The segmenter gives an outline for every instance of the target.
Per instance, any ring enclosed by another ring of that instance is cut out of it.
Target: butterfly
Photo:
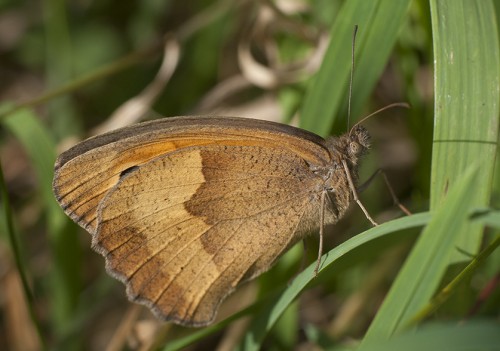
[[[56,161],[53,188],[57,200],[65,213],[92,235],[92,247],[105,258],[107,272],[124,283],[130,300],[148,306],[160,319],[188,326],[205,326],[212,322],[222,301],[239,286],[268,270],[282,254],[309,234],[320,230],[320,256],[322,248],[323,227],[338,221],[353,201],[357,201],[370,220],[375,224],[358,199],[356,190],[359,159],[369,148],[369,135],[366,129],[358,124],[344,135],[325,139],[313,133],[287,125],[260,120],[234,117],[192,116],[166,118],[138,124],[87,139],[62,153]]]

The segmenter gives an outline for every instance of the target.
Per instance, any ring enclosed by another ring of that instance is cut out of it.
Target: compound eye
[[[353,155],[358,155],[361,151],[361,146],[356,142],[350,142],[349,146],[350,152]]]

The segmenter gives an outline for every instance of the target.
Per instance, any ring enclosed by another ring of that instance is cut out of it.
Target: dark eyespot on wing
[[[136,166],[131,166],[133,167],[130,167],[126,169],[121,172],[119,178],[121,179],[119,180],[123,179],[123,177],[138,169],[140,167]]]

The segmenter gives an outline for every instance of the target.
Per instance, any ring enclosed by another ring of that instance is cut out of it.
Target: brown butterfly
[[[138,124],[88,139],[61,154],[56,162],[53,187],[58,203],[73,220],[92,234],[92,248],[105,257],[107,271],[126,285],[129,299],[146,305],[161,319],[189,326],[203,326],[212,322],[220,304],[236,287],[268,270],[283,253],[308,234],[320,228],[320,240],[323,227],[339,220],[353,200],[357,201],[370,220],[375,224],[357,198],[358,160],[369,149],[369,135],[364,127],[357,125],[343,136],[324,139],[317,135],[291,126],[259,120],[229,117],[174,117]]]

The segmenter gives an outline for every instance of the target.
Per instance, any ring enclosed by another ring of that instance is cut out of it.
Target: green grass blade
[[[240,346],[240,350],[259,350],[266,335],[287,308],[307,285],[315,279],[314,270],[316,263],[313,263],[293,280],[293,282],[276,298],[264,308],[255,318]],[[425,213],[421,213],[415,215],[394,220],[368,230],[350,239],[326,253],[322,258],[322,262],[320,272],[327,268],[337,260],[349,252],[366,243],[388,234],[396,232],[405,229],[421,226],[429,221],[429,214]]]
[[[448,265],[459,257],[463,260],[468,258],[456,248],[472,253],[477,252],[482,227],[479,223],[471,224],[465,219],[468,209],[486,206],[490,192],[498,129],[499,67],[497,31],[491,2],[447,1],[431,1],[435,63],[435,123],[431,185],[432,208],[440,207],[413,250],[366,335],[361,346],[367,346],[374,340],[387,338],[407,323],[410,318],[428,302],[434,293]],[[472,164],[479,170],[465,182],[464,173]],[[447,192],[453,188],[453,194]]]
[[[58,213],[59,221],[61,221],[64,217],[55,201],[51,186],[53,175],[53,167],[55,160],[55,143],[44,126],[40,123],[35,115],[28,109],[24,109],[19,111],[10,118],[3,120],[2,124],[19,140],[26,150],[31,160],[39,182],[39,190],[46,209],[50,212]],[[54,221],[52,225],[56,225],[56,217],[49,216],[49,220]]]
[[[499,45],[494,7],[491,1],[478,1],[432,0],[431,5],[435,67],[435,121],[431,181],[431,209],[438,207],[443,201],[448,188],[453,185],[468,166],[480,158],[483,162],[478,176],[477,189],[467,201],[474,207],[486,207],[489,201],[492,184],[498,134],[500,73]],[[472,254],[478,252],[481,240],[482,228],[481,224],[471,222],[460,228],[455,244],[463,250]],[[458,251],[450,260],[454,262],[468,258]]]
[[[36,315],[34,305],[35,299],[28,282],[25,266],[21,254],[20,245],[18,241],[18,233],[15,232],[12,213],[6,184],[5,183],[3,168],[0,162],[0,194],[2,209],[2,220],[7,225],[5,225],[12,253],[22,284],[24,295],[29,313],[38,335],[40,341],[44,349],[46,349],[45,345],[46,345],[42,331],[41,325]]]
[[[301,116],[301,127],[323,135],[329,134],[335,123],[336,129],[345,131],[347,124],[346,118],[348,93],[348,86],[351,64],[352,33],[355,24],[359,25],[355,56],[356,66],[354,75],[353,92],[352,119],[358,118],[363,111],[363,107],[386,64],[400,28],[407,15],[410,0],[395,1],[373,0],[352,0],[345,3],[338,14],[337,18],[330,31],[331,36],[330,43],[322,64],[306,94]],[[337,124],[335,119],[343,116]]]
[[[75,228],[56,203],[52,190],[53,167],[55,160],[55,144],[48,132],[33,113],[27,109],[19,111],[3,121],[3,125],[22,143],[32,162],[37,178],[39,191],[47,220],[47,232],[54,259],[51,274],[52,283],[48,285],[52,290],[49,295],[51,300],[53,321],[58,332],[62,332],[75,311],[80,289],[80,252],[77,237],[69,228]]]
[[[43,21],[45,46],[45,73],[47,85],[52,88],[73,80],[75,59],[73,56],[72,41],[67,5],[64,1],[54,0],[49,0],[42,3],[42,9],[44,16],[47,20]],[[76,119],[74,108],[68,96],[60,96],[47,102],[46,107],[52,123],[52,132],[59,137],[66,135],[68,131],[72,131],[75,135],[78,131],[81,123]]]
[[[478,213],[473,214],[472,218],[482,223],[485,225],[496,229],[500,229],[500,211],[486,210],[488,211],[482,211]]]
[[[369,349],[370,343],[389,338],[393,333],[407,325],[410,319],[427,304],[436,290],[449,264],[450,257],[457,249],[453,244],[460,229],[468,219],[471,207],[467,199],[476,192],[478,169],[477,164],[472,166],[451,189],[447,197],[441,206],[433,215],[432,219],[419,238],[407,260],[401,270],[383,304],[363,340],[361,349]]]
[[[416,332],[409,332],[398,336],[386,342],[372,346],[369,351],[398,351],[402,350],[409,351],[434,350],[445,351],[467,351],[471,350],[480,351],[485,351],[500,350],[500,339],[499,326],[498,322],[490,321],[473,321],[462,325],[450,324],[431,324],[424,327]]]
[[[420,311],[415,316],[409,323],[411,325],[416,324],[426,318],[440,307],[444,302],[448,300],[450,296],[458,291],[458,287],[470,278],[471,276],[480,266],[500,245],[500,236],[497,236],[486,248],[473,258],[471,262],[447,285]]]
[[[316,261],[297,276],[288,287],[279,293],[272,293],[270,299],[262,298],[255,304],[227,319],[215,325],[208,327],[184,337],[170,342],[162,349],[165,351],[171,351],[180,350],[220,330],[235,320],[251,313],[255,313],[256,317],[253,322],[239,348],[243,350],[258,350],[266,335],[289,306],[309,283],[315,280],[314,272]],[[422,226],[429,222],[431,216],[427,213],[420,213],[412,216],[398,219],[368,230],[350,239],[323,255],[320,273],[327,268],[344,255],[362,245],[370,241],[401,230]]]

